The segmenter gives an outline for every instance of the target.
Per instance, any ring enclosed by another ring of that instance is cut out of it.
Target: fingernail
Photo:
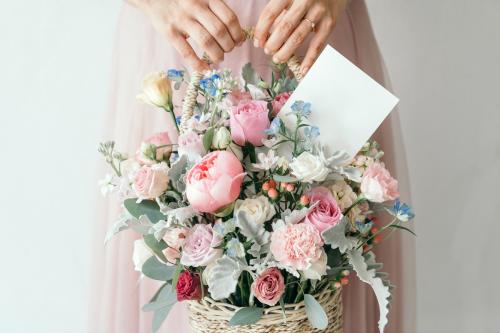
[[[301,70],[302,75],[308,74],[307,73],[309,69],[309,67],[303,67]]]
[[[280,64],[281,62],[281,61],[278,57],[274,56],[276,57],[273,57],[273,62],[277,64]]]
[[[258,48],[259,46],[259,40],[255,38],[254,39],[253,43],[254,47]]]
[[[270,52],[268,48],[265,48],[264,51],[265,54],[270,55]]]

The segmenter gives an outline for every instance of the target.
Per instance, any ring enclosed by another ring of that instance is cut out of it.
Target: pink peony
[[[362,178],[361,187],[361,191],[366,199],[370,201],[379,203],[395,199],[399,197],[398,186],[397,180],[393,178],[383,164],[379,162],[373,162],[365,171]]]
[[[291,92],[284,92],[276,96],[272,102],[272,106],[273,110],[272,112],[273,116],[275,116],[280,112],[282,108],[286,103],[291,95]]]
[[[245,173],[243,173],[243,168],[239,160],[233,153],[226,151],[215,151],[204,156],[202,160],[191,168],[186,175],[186,196],[192,207],[200,212],[213,213],[219,209],[233,202],[238,198]]]
[[[168,187],[169,178],[167,173],[168,171],[168,167],[165,163],[159,163],[151,166],[145,165],[140,168],[137,172],[134,178],[133,184],[133,188],[137,196],[141,199],[154,199],[158,197],[165,192]]]
[[[263,146],[262,140],[267,137],[265,130],[269,128],[270,124],[268,116],[267,102],[263,101],[242,101],[230,111],[230,126],[232,138],[234,142],[241,146],[248,142],[255,146]]]
[[[317,202],[317,205],[309,212],[303,222],[313,225],[320,234],[327,229],[336,225],[340,221],[343,216],[340,208],[329,189],[322,187],[316,187],[307,193],[307,195],[310,200],[311,205]]]
[[[251,287],[252,291],[255,296],[261,303],[266,304],[270,306],[274,306],[279,300],[283,294],[285,289],[285,285],[283,276],[278,268],[273,267],[265,270],[253,283]]]
[[[272,232],[270,249],[275,259],[281,263],[292,267],[298,270],[306,270],[321,257],[323,242],[319,233],[312,225],[304,223],[298,224],[289,224]]]
[[[161,132],[153,135],[142,142],[140,151],[137,154],[137,159],[139,163],[144,164],[150,165],[155,163],[158,161],[164,161],[168,159],[172,151],[172,141],[169,136],[168,132]],[[150,149],[153,147],[156,148],[156,152],[155,156],[150,155],[154,150]]]
[[[215,248],[221,244],[222,239],[218,234],[214,232],[212,226],[207,224],[196,224],[189,232],[182,247],[181,265],[198,267],[201,266],[206,266],[221,256],[223,250]]]
[[[205,153],[205,151],[202,140],[200,135],[192,131],[189,131],[182,134],[178,137],[178,151],[179,155],[187,155],[188,159],[192,161],[196,161],[200,159]]]

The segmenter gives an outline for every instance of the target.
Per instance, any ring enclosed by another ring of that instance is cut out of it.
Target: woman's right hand
[[[149,17],[156,30],[165,36],[192,68],[198,71],[208,70],[208,65],[199,58],[190,43],[196,43],[209,57],[212,62],[217,63],[222,61],[226,52],[230,52],[234,47],[243,43],[245,36],[238,19],[234,12],[227,6],[223,0],[128,0],[145,12]]]

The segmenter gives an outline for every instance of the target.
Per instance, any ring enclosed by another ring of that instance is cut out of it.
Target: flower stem
[[[176,128],[178,134],[180,134],[180,130],[178,125],[177,122],[174,111],[173,112],[173,108],[170,104],[170,106],[166,106],[162,107],[165,111],[171,115],[173,122]]]

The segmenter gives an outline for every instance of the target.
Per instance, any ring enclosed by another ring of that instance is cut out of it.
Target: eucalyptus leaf
[[[148,234],[143,237],[146,244],[153,252],[156,256],[160,258],[162,261],[167,262],[167,260],[162,251],[166,249],[168,246],[165,241],[161,239],[159,240],[158,241],[154,234]]]
[[[276,181],[280,182],[293,183],[298,182],[298,179],[294,177],[289,176],[275,175],[277,174],[273,175],[273,179]]]
[[[162,281],[166,281],[171,280],[174,272],[175,268],[174,266],[168,266],[159,261],[156,256],[152,256],[143,264],[142,269],[142,273],[146,276],[152,279]]]
[[[167,317],[171,309],[171,307],[164,307],[154,312],[152,324],[152,329],[153,333],[156,333],[161,327],[161,326]]]
[[[124,200],[124,205],[128,212],[134,217],[138,219],[145,214],[153,224],[161,220],[165,220],[166,219],[165,215],[160,212],[160,208],[158,204],[154,201],[150,200],[144,200],[138,203],[136,198],[133,198]]]
[[[177,301],[176,292],[171,289],[169,284],[165,284],[167,285],[163,288],[162,288],[155,301],[149,303],[143,306],[142,311],[147,312],[156,311],[164,308],[173,306]]]
[[[250,325],[255,323],[259,321],[263,315],[263,309],[258,307],[245,307],[239,309],[232,317],[229,322],[229,326],[246,325]]]
[[[323,308],[317,300],[313,296],[309,294],[304,294],[304,300],[305,308],[308,319],[312,326],[317,329],[322,330],[326,329],[328,325],[328,318]]]
[[[248,63],[243,66],[242,71],[242,77],[245,82],[245,86],[249,84],[256,85],[260,82],[260,77],[256,72],[250,63]]]

